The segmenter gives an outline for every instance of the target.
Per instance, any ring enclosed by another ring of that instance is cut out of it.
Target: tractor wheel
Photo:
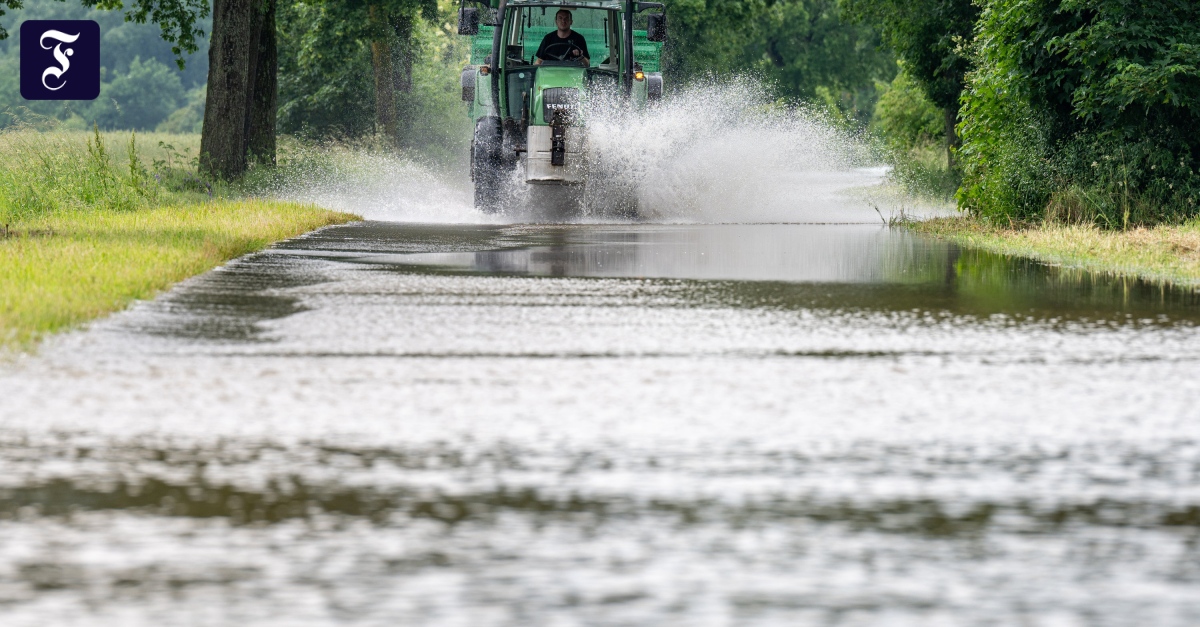
[[[476,209],[486,213],[496,213],[500,208],[501,189],[504,182],[501,153],[502,135],[500,120],[495,117],[483,117],[477,121],[471,147],[471,177],[474,183],[474,204]]]

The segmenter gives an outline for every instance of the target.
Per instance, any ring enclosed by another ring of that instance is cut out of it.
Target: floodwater
[[[0,369],[0,625],[1192,625],[1200,623],[1200,300],[1195,292],[984,254],[877,225],[430,225],[369,222],[325,229],[187,281],[161,297],[50,342],[39,352]]]

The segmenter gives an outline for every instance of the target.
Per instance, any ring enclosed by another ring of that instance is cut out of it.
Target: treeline
[[[981,217],[1004,222],[1055,220],[1095,224],[1110,228],[1188,220],[1200,214],[1200,3],[1192,0],[668,0],[674,35],[674,70],[683,75],[751,68],[776,81],[786,95],[833,104],[861,119],[869,117],[895,147],[908,148],[938,139],[944,142],[947,163],[959,179],[958,206]]]
[[[201,133],[208,94],[209,46],[213,31],[212,9],[239,6],[253,19],[269,21],[275,36],[268,62],[276,78],[273,132],[318,139],[351,139],[377,135],[397,145],[430,147],[435,156],[459,152],[470,131],[458,97],[457,77],[466,56],[464,43],[453,31],[453,5],[438,6],[435,0],[407,0],[367,3],[312,0],[300,2],[221,2],[210,8],[208,0],[136,0],[125,4],[87,0],[0,0],[0,17],[7,7],[11,21],[0,19],[0,28],[15,33],[24,20],[87,19],[98,21],[101,31],[102,91],[94,102],[25,101],[20,95],[18,38],[0,39],[0,128],[30,121],[57,120],[60,128],[134,129],[182,133]],[[177,26],[180,21],[189,24],[187,33]],[[273,161],[268,153],[254,156]],[[182,48],[191,43],[194,53]]]
[[[17,8],[13,28],[23,19],[94,19],[101,23],[105,72],[103,95],[92,103],[26,103],[19,99],[16,78],[16,47],[12,39],[0,45],[12,70],[8,83],[0,83],[0,111],[28,110],[64,120],[69,126],[199,131],[210,117],[203,148],[211,174],[235,177],[253,161],[273,162],[275,133],[314,138],[379,138],[393,145],[460,153],[471,132],[458,97],[457,75],[467,57],[467,40],[455,34],[455,2],[431,0],[217,0],[210,6],[207,0],[80,0],[0,0],[0,7]],[[842,112],[848,118],[867,125],[897,74],[896,62],[872,25],[844,19],[838,0],[668,0],[672,34],[664,70],[672,83],[733,72],[751,72],[769,81],[782,100],[810,100]],[[143,46],[135,49],[112,44],[123,31],[136,32]],[[911,106],[889,108],[902,119],[927,113],[921,100],[914,115]],[[933,141],[939,133],[922,132],[919,139]],[[169,67],[179,61],[183,71]]]
[[[281,2],[277,24],[279,36],[279,132],[310,138],[352,138],[377,135],[401,148],[418,148],[435,154],[464,153],[471,128],[460,99],[459,73],[467,59],[467,41],[456,34],[456,3],[431,0],[401,0],[388,3],[343,2]]]
[[[176,54],[169,43],[162,38],[160,27],[154,24],[125,21],[122,13],[54,0],[25,0],[20,8],[12,13],[13,21],[2,24],[15,34],[24,20],[95,20],[101,29],[101,95],[94,101],[25,101],[19,93],[19,48],[16,36],[0,40],[0,128],[7,127],[32,114],[46,118],[58,119],[69,127],[90,128],[93,121],[103,129],[161,130],[171,132],[199,132],[203,109],[204,87],[207,76],[207,46],[192,53]],[[211,19],[201,18],[195,28],[208,32],[211,28]],[[182,70],[176,65],[177,58],[185,62]]]
[[[1200,208],[1200,3],[1195,0],[666,0],[671,28],[664,71],[670,84],[733,72],[752,72],[770,81],[781,99],[817,102],[884,131],[889,142],[902,150],[941,141],[946,165],[961,176],[959,205],[979,216],[1008,221],[1063,219],[1116,227],[1196,217]],[[455,146],[467,137],[455,81],[466,56],[465,42],[454,34],[452,0],[415,0],[213,0],[211,18],[209,0],[28,0],[18,19],[87,16],[105,29],[105,87],[96,103],[70,110],[53,103],[27,103],[36,112],[113,127],[191,129],[203,118],[204,167],[215,176],[237,177],[251,160],[273,162],[275,133],[344,138],[372,136],[397,146]],[[16,102],[15,45],[0,41],[0,107]],[[21,9],[22,0],[0,0],[0,8]],[[166,44],[150,40],[155,27]]]

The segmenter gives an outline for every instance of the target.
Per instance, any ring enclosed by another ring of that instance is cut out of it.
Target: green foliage
[[[366,29],[366,9],[362,5],[352,11],[345,5],[340,6],[322,2],[280,3],[277,10],[279,73],[278,127],[281,132],[303,136],[347,138],[367,134],[373,130],[374,102],[370,52]]]
[[[881,89],[882,93],[876,105],[872,118],[872,127],[879,131],[893,148],[906,151],[916,148],[925,147],[943,140],[945,127],[942,113],[927,97],[915,80],[905,72],[900,72],[889,85]]]
[[[810,99],[821,87],[835,96],[840,111],[850,112],[863,122],[868,120],[877,98],[876,81],[889,81],[896,73],[896,64],[890,53],[882,51],[878,34],[870,27],[841,20],[837,0],[804,0],[775,3],[768,15],[769,21],[760,25],[762,39],[749,47],[747,52],[754,53],[761,49],[759,67],[765,75],[783,86],[788,97]]]
[[[443,12],[437,22],[418,21],[414,30],[411,53],[414,57],[411,89],[398,95],[398,105],[401,111],[400,130],[400,146],[419,151],[429,157],[441,161],[462,158],[467,152],[474,126],[464,113],[461,98],[460,72],[469,53],[469,40],[456,35],[456,10]]]
[[[45,19],[94,20],[100,25],[102,56],[102,89],[119,76],[128,76],[134,59],[140,58],[143,64],[154,61],[165,67],[175,63],[176,57],[169,44],[162,40],[157,27],[125,21],[121,13],[87,8],[78,3],[68,3],[57,0],[25,0],[23,7],[13,13],[15,28],[28,19]],[[88,111],[104,112],[105,116],[101,123],[106,129],[124,124],[111,102],[102,95],[103,104],[67,101],[26,101],[20,96],[18,42],[14,39],[0,40],[0,129],[19,124],[65,122],[67,126],[80,129],[89,128],[95,118],[88,116]],[[204,85],[207,74],[207,60],[206,39],[196,39],[198,49],[195,54],[183,55],[187,63],[184,71],[169,68],[185,89]],[[154,107],[169,99],[155,95],[146,106]],[[196,23],[197,32],[209,27],[210,21],[206,18]],[[118,98],[122,110],[128,109],[126,101]],[[153,125],[140,125],[135,128],[153,128]],[[1,8],[6,0],[0,0]]]
[[[148,21],[159,26],[162,40],[171,44],[171,50],[175,56],[179,70],[185,69],[185,53],[193,53],[197,52],[205,34],[201,21],[210,14],[209,0],[131,0],[131,6],[126,8],[123,0],[80,0],[84,6],[109,11],[124,11],[124,21],[144,24]]]
[[[6,14],[6,10],[13,10],[22,8],[23,4],[22,0],[2,0],[0,3],[0,17],[2,17]],[[1,23],[0,25],[0,40],[6,39],[8,36],[8,32]]]
[[[123,21],[144,24],[148,21],[159,26],[162,40],[169,43],[179,69],[184,69],[186,62],[185,55],[197,52],[204,41],[205,29],[204,18],[208,17],[210,11],[208,0],[132,0],[128,9],[123,0],[80,0],[83,7],[105,11],[123,11]],[[11,10],[22,9],[26,0],[0,0],[0,18],[6,14],[5,8]],[[9,32],[0,24],[0,40],[6,39]],[[62,19],[84,19],[80,18],[57,18]],[[31,1],[31,5],[39,4]]]
[[[780,97],[833,105],[864,123],[868,120],[877,96],[876,81],[890,81],[897,71],[891,53],[880,49],[880,39],[872,28],[843,20],[836,0],[667,0],[670,19],[670,40],[665,48],[667,72],[672,82],[684,82],[697,77],[751,71],[776,84]]]
[[[880,85],[881,96],[875,108],[871,124],[872,129],[886,146],[887,161],[893,166],[889,177],[912,195],[941,202],[952,201],[959,184],[958,173],[949,166],[946,151],[939,146],[944,140],[944,115],[926,96],[924,92],[912,77],[902,71],[889,85]]]
[[[1045,132],[1046,120],[1036,115],[1028,103],[1015,96],[1004,76],[995,72],[987,60],[981,60],[982,69],[973,73],[964,99],[959,130],[963,143],[958,152],[960,166],[963,170],[964,186],[958,193],[959,206],[978,215],[993,217],[1008,222],[1014,219],[1027,220],[1038,214],[1045,205],[1052,190],[1053,176],[1049,163],[1051,155]]]
[[[1183,220],[1200,213],[1200,177],[1195,173],[1200,159],[1200,136],[1193,131],[1200,125],[1200,3],[1182,0],[994,0],[986,4],[980,23],[977,44],[978,66],[964,99],[962,131],[965,184],[959,195],[962,205],[979,215],[1006,220],[1030,220],[1048,217],[1093,222],[1110,227]]]
[[[964,83],[964,76],[970,68],[970,62],[963,45],[970,40],[980,10],[973,0],[841,0],[848,17],[865,21],[877,27],[906,69],[922,88],[933,103],[943,109],[957,109]]]
[[[100,96],[85,113],[85,118],[93,120],[105,130],[118,128],[146,130],[154,128],[180,106],[184,96],[184,91],[178,76],[171,68],[154,59],[143,62],[140,58],[134,58],[127,73],[118,73],[111,82],[102,85]]]
[[[155,131],[163,133],[188,134],[192,133],[199,134],[202,128],[204,109],[206,100],[206,84],[187,92],[185,104],[171,113],[167,118],[155,127]]]
[[[893,149],[888,160],[892,167],[888,178],[898,184],[909,194],[915,197],[945,203],[952,202],[961,182],[957,171],[949,167],[945,152],[942,148],[927,145],[906,149]]]
[[[375,97],[370,46],[372,37],[387,37],[393,48],[396,66],[406,57],[411,62],[411,81],[396,94],[400,116],[399,141],[402,147],[418,149],[440,159],[464,153],[472,129],[460,99],[459,73],[466,62],[469,41],[455,34],[456,5],[447,4],[440,12],[423,2],[393,3],[390,10],[404,12],[391,17],[409,20],[412,32],[406,43],[391,32],[374,32],[378,23],[368,20],[366,5],[316,2],[280,5],[278,14],[280,57],[279,131],[304,138],[347,140],[375,133]]]

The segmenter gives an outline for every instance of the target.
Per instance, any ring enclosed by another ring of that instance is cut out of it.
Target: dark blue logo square
[[[30,20],[22,23],[20,30],[20,89],[22,97],[28,100],[92,100],[98,97],[100,90],[100,30],[97,22],[89,20]]]

